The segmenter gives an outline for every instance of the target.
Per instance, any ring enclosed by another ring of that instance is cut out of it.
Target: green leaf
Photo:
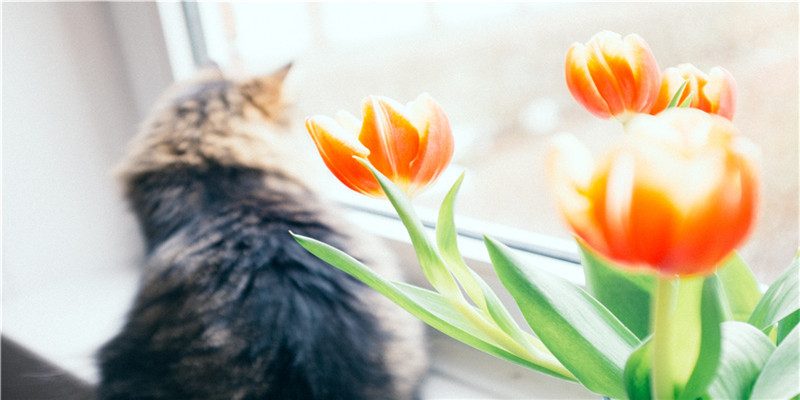
[[[683,93],[689,81],[688,80],[684,80],[684,81],[673,96],[666,108],[670,108],[675,107],[677,106],[681,96]]]
[[[782,342],[791,331],[793,331],[800,321],[800,309],[787,316],[778,322],[778,326],[776,338],[776,344],[780,345]]]
[[[487,237],[485,241],[492,262],[501,281],[515,299],[527,322],[537,335],[552,353],[588,390],[614,398],[619,398],[625,395],[623,372],[625,361],[640,341],[617,318],[595,299],[576,285],[539,269],[524,265],[505,245]]]
[[[647,274],[639,274],[626,271],[615,265],[610,261],[600,256],[584,242],[578,239],[586,281],[586,290],[607,308],[640,339],[648,337],[650,328],[650,306],[655,287],[655,276]]]
[[[740,254],[734,252],[733,254],[722,267],[717,270],[716,275],[719,278],[723,295],[725,299],[725,305],[732,318],[737,321],[747,321],[759,300],[762,296],[757,279],[749,267],[739,255]]]
[[[784,341],[777,347],[765,364],[753,387],[751,398],[756,399],[790,399],[800,395],[800,331],[796,326],[786,337]]]
[[[701,337],[699,354],[691,375],[682,392],[677,398],[695,399],[702,395],[713,380],[718,367],[721,354],[721,326],[724,316],[719,294],[720,289],[718,280],[714,275],[704,280],[702,292],[701,315]],[[676,324],[681,323],[676,320]]]
[[[324,261],[363,282],[418,318],[441,332],[477,349],[502,359],[564,379],[573,380],[570,374],[559,365],[552,365],[551,360],[544,356],[540,359],[524,359],[504,349],[493,339],[477,328],[458,310],[441,295],[405,284],[386,280],[351,256],[331,246],[311,238],[293,234],[297,242],[308,251]]]
[[[688,108],[691,104],[692,99],[694,95],[694,92],[691,92],[678,107],[681,108]]]
[[[467,266],[460,253],[457,243],[457,233],[454,221],[454,205],[457,194],[464,177],[463,173],[449,191],[440,208],[436,229],[437,244],[440,252],[450,270],[475,304],[487,313],[498,327],[521,345],[527,347],[533,352],[547,350],[540,340],[531,336],[522,330],[496,295],[484,280]]]
[[[421,221],[417,215],[409,199],[403,191],[383,175],[368,162],[364,159],[356,157],[356,159],[369,169],[378,181],[393,206],[408,232],[424,275],[435,289],[446,296],[456,298],[462,296],[457,284],[441,257],[433,243],[429,238]]]
[[[539,352],[531,354],[517,343],[509,343],[506,335],[495,326],[490,324],[481,323],[479,314],[475,313],[465,312],[464,308],[471,307],[466,303],[446,298],[437,293],[425,289],[399,282],[394,282],[396,288],[409,297],[417,304],[463,332],[447,333],[452,337],[465,343],[470,344],[469,340],[476,337],[490,346],[479,343],[484,348],[473,346],[497,357],[508,360],[529,368],[560,378],[574,381],[574,377],[549,353]]]
[[[775,347],[767,336],[763,332],[749,324],[736,321],[727,321],[722,324],[722,350],[719,367],[714,380],[709,386],[708,393],[713,399],[746,399],[750,397],[750,393],[757,378],[775,349]]]
[[[457,233],[454,221],[454,205],[457,194],[465,175],[463,172],[448,193],[443,202],[440,208],[436,229],[436,238],[438,248],[447,266],[464,289],[469,297],[482,309],[487,309],[485,297],[480,284],[476,276],[466,265],[457,246]]]
[[[756,306],[747,322],[762,330],[766,329],[770,327],[791,314],[800,308],[800,269],[798,266],[798,257],[795,258],[788,268],[779,276],[762,297]]]
[[[630,356],[626,362],[624,371],[625,387],[629,399],[634,400],[644,399],[652,399],[651,389],[652,353],[652,336],[640,344],[640,345]]]

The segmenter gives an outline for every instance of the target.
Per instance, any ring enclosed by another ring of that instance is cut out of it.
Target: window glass
[[[606,29],[622,34],[637,33],[647,40],[662,68],[688,62],[705,71],[719,65],[731,71],[738,84],[738,105],[734,121],[742,132],[760,145],[762,151],[763,198],[759,224],[743,252],[762,280],[769,282],[786,266],[798,247],[798,5],[790,3],[505,3],[199,3],[209,56],[226,68],[266,71],[293,60],[294,69],[287,87],[293,105],[292,119],[300,131],[305,116],[315,114],[332,115],[342,108],[359,115],[361,98],[370,94],[384,95],[405,103],[424,91],[430,93],[448,113],[457,142],[453,166],[434,189],[415,200],[417,206],[437,208],[443,194],[461,170],[468,171],[456,210],[470,217],[569,239],[569,234],[559,219],[546,186],[544,157],[551,137],[558,132],[572,132],[599,154],[612,136],[621,134],[619,123],[594,118],[571,98],[564,80],[564,54],[572,42],[586,42],[594,33]],[[319,164],[320,184],[332,191],[343,189]]]

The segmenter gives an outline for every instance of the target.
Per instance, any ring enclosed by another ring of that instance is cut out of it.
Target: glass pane
[[[468,171],[456,210],[467,216],[569,239],[569,235],[556,213],[546,185],[544,157],[551,136],[560,132],[572,132],[599,154],[611,135],[621,135],[618,123],[598,120],[580,107],[569,94],[564,79],[564,54],[572,42],[585,42],[597,31],[608,29],[622,34],[637,33],[647,40],[663,68],[688,61],[706,72],[717,64],[729,70],[737,80],[739,95],[735,122],[742,132],[760,145],[763,152],[763,203],[759,225],[742,253],[767,283],[787,265],[798,246],[798,8],[797,4],[745,3],[499,3],[199,3],[210,56],[225,67],[255,72],[270,70],[293,60],[295,65],[286,91],[294,105],[291,118],[301,132],[304,116],[315,114],[332,115],[342,108],[359,115],[361,98],[370,94],[384,95],[405,103],[426,91],[439,101],[449,115],[458,142],[453,166],[434,189],[414,201],[420,206],[435,208],[458,172]],[[316,159],[321,185],[340,192],[342,188]]]

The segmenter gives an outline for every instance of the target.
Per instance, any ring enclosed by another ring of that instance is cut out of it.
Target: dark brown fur
[[[401,280],[400,271],[379,245],[333,218],[335,213],[291,172],[299,155],[296,148],[285,148],[293,136],[284,133],[279,92],[287,69],[266,77],[237,83],[215,74],[170,89],[154,109],[119,170],[125,193],[142,227],[149,252],[140,289],[123,331],[100,351],[101,384],[98,391],[102,399],[402,399],[413,398],[427,361],[421,323],[363,284],[305,252],[289,234],[289,230],[328,242],[356,256],[385,276]]]

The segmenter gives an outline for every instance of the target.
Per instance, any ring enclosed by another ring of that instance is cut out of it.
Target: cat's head
[[[287,127],[282,94],[283,84],[292,66],[288,65],[272,73],[255,77],[243,78],[230,78],[217,68],[208,68],[198,72],[190,79],[175,84],[166,90],[153,108],[137,136],[131,143],[125,158],[115,172],[126,186],[132,178],[141,174],[153,172],[178,165],[202,168],[213,163],[220,165],[267,169],[277,166],[284,151]]]

